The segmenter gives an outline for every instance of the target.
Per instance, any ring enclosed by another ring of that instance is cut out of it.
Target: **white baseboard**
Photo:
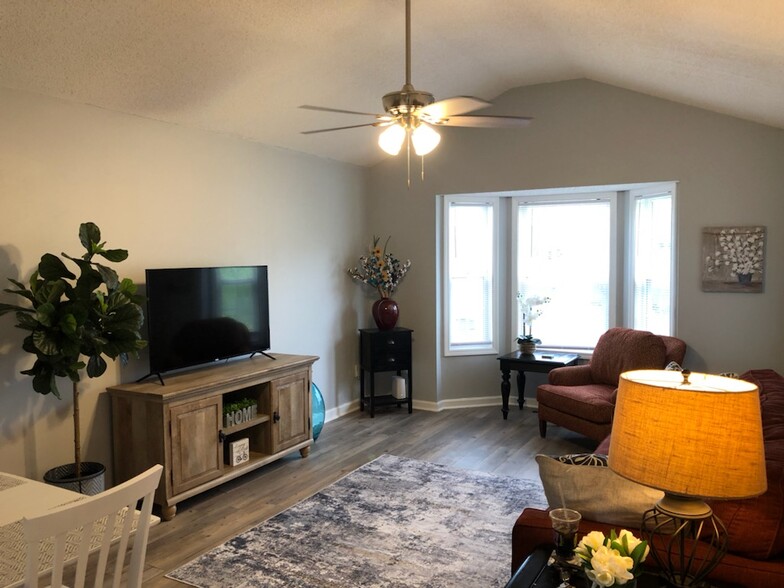
[[[444,400],[439,402],[423,401],[414,399],[413,404],[413,409],[435,412],[439,412],[445,410],[493,406],[501,407],[501,400],[497,395],[490,396]],[[359,410],[359,400],[356,399],[332,409],[326,410],[325,422],[331,421],[345,415]],[[538,405],[535,399],[527,398],[525,401],[525,407],[529,409],[537,409]],[[515,396],[509,399],[510,410],[517,408],[517,397]]]

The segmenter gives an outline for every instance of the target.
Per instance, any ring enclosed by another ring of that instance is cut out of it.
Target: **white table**
[[[10,474],[0,472],[0,588],[23,586],[26,557],[26,547],[21,522],[22,518],[43,513],[53,508],[72,502],[85,499],[85,495],[41,482]],[[42,573],[47,570],[46,562],[51,561],[51,553],[42,553]],[[115,534],[118,538],[122,518],[118,517]],[[153,515],[151,524],[156,524],[161,520]],[[138,519],[139,511],[135,511]]]

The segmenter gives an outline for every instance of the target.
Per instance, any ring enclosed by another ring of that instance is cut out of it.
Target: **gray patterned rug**
[[[168,577],[199,588],[224,587],[348,588],[353,587],[404,588],[483,588],[504,586],[510,577],[511,527],[524,506],[547,507],[540,481],[497,476],[384,454],[311,497],[166,575]]]

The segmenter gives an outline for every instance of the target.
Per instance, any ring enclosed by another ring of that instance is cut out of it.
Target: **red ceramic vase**
[[[399,315],[399,309],[397,303],[393,300],[389,298],[381,298],[374,303],[372,307],[372,315],[379,330],[385,331],[394,328],[397,323]]]

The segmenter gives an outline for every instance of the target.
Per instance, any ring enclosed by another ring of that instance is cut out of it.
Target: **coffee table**
[[[515,369],[518,373],[517,378],[518,406],[522,411],[524,404],[524,393],[526,378],[524,372],[549,373],[553,368],[576,365],[579,358],[578,354],[537,352],[533,354],[525,354],[520,351],[515,351],[498,357],[502,374],[502,382],[501,386],[503,419],[507,419],[509,410],[510,382],[510,372]]]

